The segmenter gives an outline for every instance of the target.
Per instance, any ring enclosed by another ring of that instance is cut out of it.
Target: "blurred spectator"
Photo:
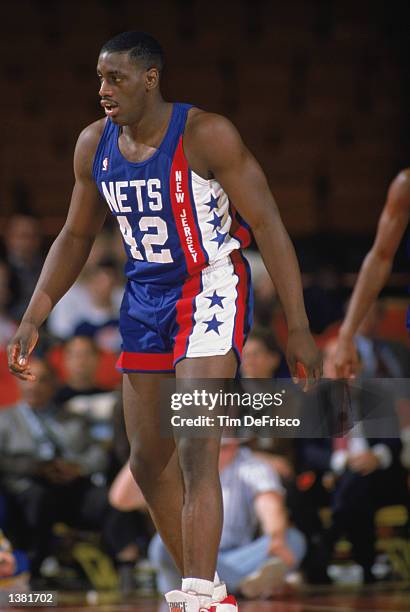
[[[74,335],[81,335],[93,337],[99,348],[110,351],[119,352],[121,345],[120,335],[118,330],[119,312],[123,292],[118,283],[118,269],[116,261],[108,258],[99,261],[95,266],[88,269],[82,283],[77,283],[55,307],[50,315],[48,322],[49,330],[56,336],[62,339],[66,339]]]
[[[289,371],[283,354],[277,343],[273,332],[266,328],[254,327],[250,333],[244,346],[240,372],[242,378],[257,379],[289,377]],[[293,478],[293,441],[288,438],[270,438],[260,437],[252,442],[252,447],[270,451],[270,455],[264,454],[259,455],[262,460],[269,461],[278,472],[282,479],[287,480]]]
[[[304,299],[311,330],[316,334],[320,334],[331,324],[343,318],[343,312],[344,290],[341,283],[340,274],[332,264],[322,264],[312,276],[304,275]]]
[[[17,328],[17,325],[14,319],[9,314],[11,305],[13,298],[13,290],[15,286],[13,288],[13,281],[12,272],[7,262],[0,260],[0,350],[5,349],[9,341],[14,334]]]
[[[355,342],[360,358],[361,364],[360,368],[361,376],[369,378],[375,377],[390,378],[408,378],[410,375],[410,349],[403,344],[383,339],[377,337],[377,331],[384,316],[384,305],[382,301],[378,300],[371,307],[358,330],[358,335],[355,336]]]
[[[58,405],[63,405],[67,411],[84,416],[90,422],[90,433],[94,439],[111,443],[113,436],[113,416],[114,406],[118,399],[117,392],[108,391],[97,384],[96,375],[99,362],[99,350],[92,338],[85,336],[75,336],[65,343],[63,354],[63,362],[65,374],[65,384],[56,392],[55,401]]]
[[[42,268],[43,262],[43,258],[41,250],[42,244],[42,234],[41,225],[35,217],[27,215],[19,214],[10,218],[5,236],[6,253],[7,259],[12,271],[16,276],[18,283],[18,294],[11,307],[10,312],[15,320],[20,320],[30,300]]]
[[[14,290],[13,275],[11,269],[5,261],[0,260],[0,406],[4,406],[9,405],[17,400],[18,396],[18,388],[16,379],[8,372],[7,355],[6,348],[9,340],[10,340],[17,328],[15,321],[9,314],[9,309],[15,294]]]
[[[32,576],[38,576],[41,564],[48,552],[52,527],[56,521],[62,521],[72,526],[82,528],[101,529],[103,541],[123,571],[128,571],[130,564],[134,564],[138,554],[136,539],[142,531],[140,517],[136,514],[119,512],[109,505],[107,487],[95,485],[95,475],[105,471],[107,464],[106,452],[90,439],[86,422],[81,417],[72,415],[54,404],[52,400],[54,393],[53,375],[48,364],[43,360],[33,357],[31,361],[31,370],[37,379],[21,382],[22,401],[17,405],[0,413],[0,472],[1,484],[13,511],[13,522],[10,527],[15,531],[15,536],[30,552],[32,560]]]
[[[263,262],[261,255],[256,251],[248,250],[246,252],[246,257],[251,268],[252,282],[254,294],[254,318],[256,324],[266,327],[270,327],[275,311],[278,307],[278,302],[275,288]]]
[[[110,503],[115,507],[122,511],[141,510],[147,509],[147,504],[139,487],[136,483],[132,475],[130,468],[129,461],[127,461],[117,475],[111,486],[109,494]]]
[[[74,336],[65,343],[63,354],[64,365],[66,377],[64,386],[59,389],[54,400],[59,404],[64,403],[79,395],[92,395],[104,392],[96,383],[96,375],[98,364],[98,349],[93,339],[86,336]]]
[[[29,566],[28,559],[24,552],[14,550],[0,528],[0,592],[8,591],[13,592],[25,590],[29,590]]]
[[[14,550],[11,544],[5,535],[3,531],[5,527],[7,515],[7,503],[0,490],[0,592],[10,591],[14,592],[24,590],[29,590],[29,565],[27,555],[22,551]]]
[[[270,329],[255,326],[250,333],[244,346],[243,351],[241,367],[241,376],[245,378],[282,378],[289,377],[289,371],[283,354],[277,342],[273,333]]]
[[[367,437],[366,432],[366,420],[360,420],[344,437],[297,440],[298,467],[304,476],[305,503],[299,503],[299,516],[294,518],[298,526],[305,524],[305,534],[312,538],[312,533],[306,533],[306,529],[313,528],[315,522],[312,517],[315,510],[313,504],[317,503],[316,512],[327,497],[326,488],[330,493],[330,501],[332,513],[332,525],[325,535],[328,560],[330,559],[333,546],[342,535],[346,534],[352,544],[353,558],[363,567],[363,577],[365,582],[372,582],[374,578],[371,571],[375,555],[375,531],[374,518],[376,510],[384,505],[399,503],[406,503],[406,474],[400,463],[401,444],[399,438]],[[377,396],[373,395],[365,384],[359,385],[356,380],[355,386],[350,388],[351,411],[359,415],[367,414],[367,408],[372,408],[372,398],[380,396],[380,388]],[[331,379],[335,376],[334,359],[337,343],[335,338],[324,347],[324,376]],[[330,384],[318,387],[315,393],[325,394],[331,390]],[[383,398],[384,406],[390,401],[392,413],[394,409],[393,399],[388,394]],[[311,518],[311,525],[307,527],[307,517]]]
[[[97,236],[94,242],[88,259],[86,264],[86,268],[94,268],[101,260],[113,258],[118,265],[118,267],[125,265],[126,261],[126,253],[125,253],[121,234],[118,230],[118,225],[114,219],[108,218],[103,229]]]
[[[255,457],[248,448],[239,448],[239,440],[226,438],[222,442],[220,460],[221,483],[224,505],[224,522],[217,568],[220,579],[226,583],[228,591],[241,594],[248,598],[268,597],[283,586],[286,574],[298,567],[305,553],[305,543],[302,534],[288,525],[284,501],[284,492],[277,474],[272,467]],[[160,591],[165,592],[177,587],[181,578],[158,533],[150,543],[149,558],[158,571],[158,587]],[[259,526],[263,534],[255,540],[255,534]]]

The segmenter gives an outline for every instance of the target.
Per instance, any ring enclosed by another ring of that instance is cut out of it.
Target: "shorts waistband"
[[[161,295],[168,289],[174,289],[180,285],[182,286],[189,277],[185,277],[178,282],[170,283],[164,283],[148,282],[141,279],[127,279],[127,283],[131,286],[149,288],[152,293],[155,294]],[[195,275],[199,275],[202,274],[207,275],[220,268],[223,268],[228,266],[232,266],[232,260],[231,260],[230,254],[207,265],[198,271]]]
[[[228,255],[211,263],[204,268],[201,272],[203,274],[207,274],[221,267],[224,267],[228,265],[231,265],[232,263],[230,256]]]

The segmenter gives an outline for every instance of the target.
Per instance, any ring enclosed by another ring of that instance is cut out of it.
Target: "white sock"
[[[220,602],[224,600],[227,596],[227,591],[225,583],[221,581],[217,573],[215,573],[214,584],[214,589],[212,597],[212,601],[216,602]]]
[[[200,607],[208,608],[211,604],[214,587],[214,582],[202,579],[189,577],[191,578],[184,578],[182,581],[182,591],[185,592],[195,594],[198,598]]]

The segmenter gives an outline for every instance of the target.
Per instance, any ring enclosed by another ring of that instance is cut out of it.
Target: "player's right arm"
[[[358,362],[354,341],[354,337],[362,321],[385,284],[391,272],[394,257],[409,221],[410,213],[410,168],[399,173],[390,186],[386,202],[379,221],[375,240],[361,267],[345,318],[340,330],[335,358],[336,375],[347,378],[356,373]]]
[[[38,338],[38,330],[54,306],[75,282],[87,260],[94,241],[104,222],[106,215],[106,209],[103,204],[92,175],[92,167],[96,149],[104,126],[104,120],[100,120],[85,128],[78,139],[74,155],[74,166],[75,182],[67,218],[63,227],[50,249],[31,300],[18,329],[8,347],[8,359],[10,371],[23,380],[33,380],[29,367],[28,358],[35,346]]]

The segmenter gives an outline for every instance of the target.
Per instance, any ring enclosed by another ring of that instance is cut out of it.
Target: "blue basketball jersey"
[[[131,280],[156,284],[170,285],[183,282],[186,278],[199,272],[207,266],[225,257],[237,249],[248,246],[250,239],[250,229],[237,212],[217,180],[205,180],[190,169],[184,154],[182,140],[188,112],[192,105],[174,103],[172,114],[165,137],[156,152],[147,160],[140,162],[130,162],[121,154],[118,143],[121,128],[108,119],[96,151],[93,166],[93,175],[99,190],[113,215],[117,218],[128,258],[125,268],[125,275]]]

